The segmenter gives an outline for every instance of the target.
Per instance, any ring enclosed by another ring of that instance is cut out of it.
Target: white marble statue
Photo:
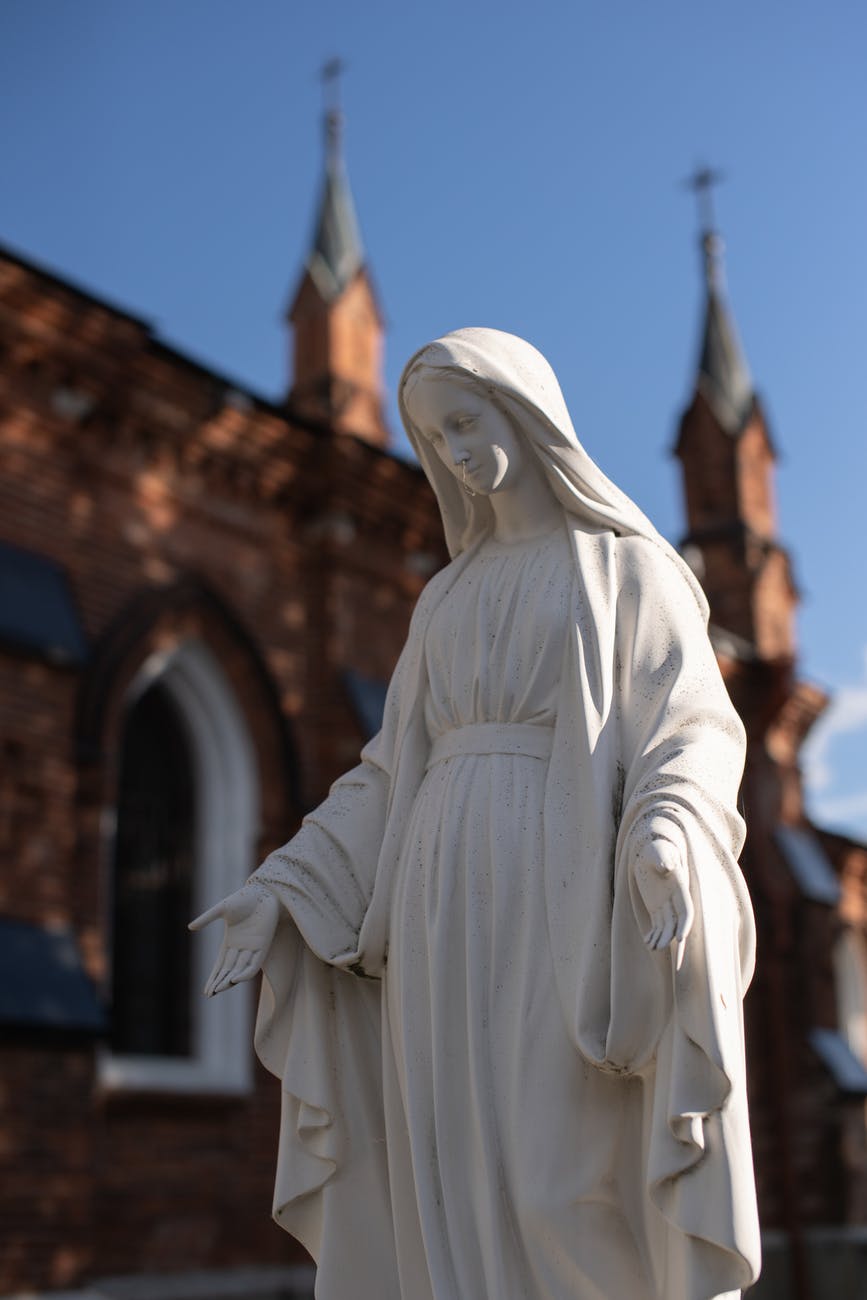
[[[737,1294],[758,1275],[759,1248],[744,1076],[742,997],[753,966],[754,934],[749,899],[736,862],[744,831],[735,806],[744,753],[743,731],[724,688],[707,636],[705,599],[691,572],[630,500],[608,481],[579,445],[553,371],[531,345],[500,331],[466,328],[427,345],[409,361],[400,384],[405,427],[439,501],[452,561],[422,592],[388,695],[382,729],[292,840],[270,856],[244,887],[194,922],[226,921],[223,948],[206,990],[213,995],[264,970],[255,1044],[263,1063],[282,1080],[283,1102],[274,1214],[317,1259],[319,1300],[700,1300]]]

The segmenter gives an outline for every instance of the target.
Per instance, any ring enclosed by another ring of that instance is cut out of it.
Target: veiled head
[[[399,389],[400,407],[407,433],[438,496],[449,548],[454,555],[493,526],[489,496],[502,488],[513,486],[519,474],[528,472],[528,461],[547,458],[546,449],[558,442],[580,451],[557,380],[546,360],[530,344],[504,332],[479,328],[456,331],[428,345],[415,354],[404,370]],[[551,500],[551,511],[556,510],[556,488]]]
[[[694,575],[630,498],[614,485],[584,450],[575,433],[558,381],[548,362],[530,343],[500,330],[467,328],[445,335],[417,351],[405,366],[398,390],[400,410],[407,434],[437,495],[450,554],[456,555],[492,529],[493,517],[489,497],[499,473],[507,477],[509,457],[517,468],[522,456],[531,455],[543,471],[554,499],[576,527],[645,537],[667,552],[706,615],[706,602]],[[491,449],[484,454],[486,478],[480,474],[475,496],[469,496],[461,481],[460,458],[473,452],[454,435],[449,441],[442,426],[443,418],[460,418],[486,410],[486,419],[476,424]],[[441,443],[429,435],[438,432],[444,437]],[[454,452],[459,452],[456,476]]]

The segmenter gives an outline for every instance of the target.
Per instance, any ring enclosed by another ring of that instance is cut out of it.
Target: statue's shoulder
[[[687,639],[698,645],[706,639],[707,613],[698,584],[679,555],[662,539],[635,534],[617,538],[615,544],[617,573],[618,601],[620,612],[630,610],[638,617],[637,611],[643,611],[645,623],[658,629],[665,627],[668,638]]]
[[[635,534],[614,537],[613,549],[620,585],[637,585],[656,584],[664,586],[674,583],[683,584],[683,579],[677,569],[675,561],[667,549],[649,537]]]
[[[645,536],[633,534],[619,535],[609,530],[578,530],[575,535],[578,561],[584,587],[596,591],[597,595],[607,593],[608,600],[617,600],[625,596],[629,600],[650,590],[661,590],[673,583],[684,584],[675,562],[667,549]]]
[[[466,561],[464,555],[457,556],[442,568],[432,575],[420,592],[412,615],[411,630],[416,631],[423,627],[433,609],[452,584],[458,572],[463,568]]]

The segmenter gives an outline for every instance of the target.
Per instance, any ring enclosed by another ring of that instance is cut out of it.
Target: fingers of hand
[[[187,924],[190,931],[198,931],[211,923],[215,920],[224,915],[224,906],[223,902],[219,902],[211,907]]]
[[[644,941],[647,947],[653,949],[657,947],[658,938],[661,932],[661,917],[659,911],[653,915],[651,927],[648,932],[644,935]]]
[[[208,981],[204,988],[204,997],[212,997],[217,991],[217,984],[220,984],[231,964],[230,954],[235,952],[235,948],[227,948],[220,949],[220,955],[214,963],[212,972],[208,977]]]
[[[244,886],[211,907],[189,923],[189,930],[199,930],[221,917],[230,925],[242,922],[252,916],[261,902],[261,892],[249,886]]]
[[[680,942],[684,940],[688,932],[687,919],[673,899],[668,899],[653,915],[651,928],[643,937],[646,946],[654,950],[667,948],[675,938]],[[691,925],[691,917],[688,924]]]
[[[692,929],[695,916],[695,909],[690,895],[687,892],[682,910],[679,910],[678,921],[675,937],[677,942],[676,951],[676,969],[680,970],[683,962],[686,946],[686,941]]]
[[[695,915],[695,909],[690,894],[686,892],[679,892],[673,901],[677,919],[677,924],[675,936],[678,941],[685,940],[692,928]]]
[[[215,993],[222,993],[225,988],[229,988],[229,976],[235,968],[239,955],[237,948],[225,948],[222,952],[205,987],[205,996],[213,997]]]
[[[251,978],[261,969],[263,957],[259,950],[233,949],[228,950],[223,960],[219,963],[211,977],[205,990],[206,995],[211,996],[221,992],[235,984]]]
[[[238,967],[231,981],[235,983],[247,980],[255,976],[261,968],[262,964],[262,956],[257,952],[251,952],[246,955],[246,962]]]
[[[246,955],[235,948],[230,948],[227,953],[221,969],[221,973],[214,983],[213,990],[214,994],[221,992],[231,984],[231,978],[235,970],[239,960]]]
[[[657,948],[662,949],[668,947],[674,937],[677,926],[677,916],[670,900],[664,907],[664,917],[661,931],[657,940]]]

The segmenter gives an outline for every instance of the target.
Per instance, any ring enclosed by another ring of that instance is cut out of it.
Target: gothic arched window
[[[193,640],[144,662],[129,690],[121,737],[113,857],[113,1034],[99,1065],[104,1087],[183,1091],[244,1092],[251,1086],[251,988],[245,985],[207,1001],[201,993],[220,941],[219,926],[193,938],[187,931],[188,920],[240,886],[256,866],[255,853],[259,830],[259,787],[255,755],[246,722],[227,677],[206,646]]]

